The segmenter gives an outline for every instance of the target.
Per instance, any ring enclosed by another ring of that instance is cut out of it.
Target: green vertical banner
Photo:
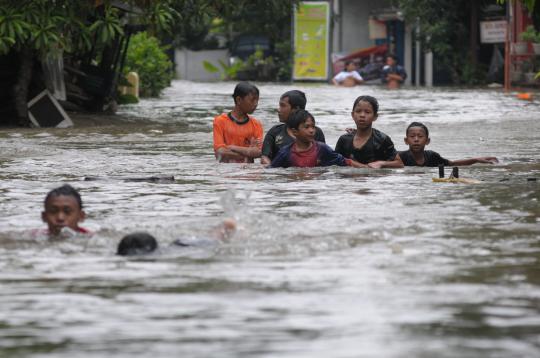
[[[294,14],[294,57],[293,80],[328,80],[329,46],[330,6],[329,2],[319,1],[305,1],[299,3]]]

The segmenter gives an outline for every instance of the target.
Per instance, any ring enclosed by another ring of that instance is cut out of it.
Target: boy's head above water
[[[250,114],[254,112],[257,107],[259,98],[259,92],[258,88],[254,85],[248,82],[241,82],[236,85],[232,96],[236,107],[241,111],[245,113]]]
[[[304,92],[297,90],[292,90],[284,93],[280,98],[278,111],[278,115],[280,122],[286,122],[292,112],[299,109],[305,109],[307,101],[306,97]]]
[[[151,235],[145,232],[137,232],[124,236],[120,242],[117,249],[117,254],[123,256],[128,256],[146,254],[150,253],[156,250],[158,246],[157,240]]]
[[[352,60],[347,60],[344,64],[344,69],[349,72],[355,71],[357,68],[357,63]]]
[[[426,145],[430,144],[429,132],[428,128],[422,123],[418,122],[413,122],[406,128],[406,136],[404,139],[405,144],[407,144],[412,152],[416,152],[423,151]]]
[[[370,130],[373,122],[378,119],[378,112],[379,106],[378,102],[375,97],[369,96],[359,96],[355,101],[353,105],[353,109],[351,113],[353,119],[357,127],[357,130]]]
[[[52,190],[48,193],[44,201],[44,210],[42,213],[42,219],[48,226],[49,233],[52,235],[58,235],[63,228],[67,227],[78,232],[79,228],[78,223],[85,219],[85,214],[80,194],[74,188],[67,184],[64,185]]]
[[[306,110],[301,109],[292,113],[287,122],[287,127],[290,128],[297,141],[307,143],[314,140],[315,132],[315,120],[313,116]]]

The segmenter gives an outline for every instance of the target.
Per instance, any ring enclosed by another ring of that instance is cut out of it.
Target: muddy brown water
[[[438,169],[410,168],[391,170],[370,170],[346,168],[264,169],[257,165],[216,164],[212,151],[212,117],[231,106],[234,83],[203,84],[176,80],[163,97],[120,108],[117,117],[74,116],[76,127],[69,129],[5,129],[0,131],[0,356],[113,357],[152,356],[241,357],[540,357],[540,241],[539,209],[540,152],[540,105],[497,90],[459,89],[402,89],[394,92],[377,87],[335,88],[325,85],[259,85],[262,97],[256,114],[267,130],[277,122],[278,95],[294,87],[307,92],[308,106],[332,147],[351,122],[350,113],[353,100],[362,93],[376,96],[382,106],[375,127],[390,135],[401,150],[406,124],[422,120],[432,132],[430,148],[450,159],[489,155],[498,156],[500,164],[462,167],[460,175],[482,181],[475,185],[432,183]],[[66,182],[80,189],[88,215],[84,225],[95,232],[94,237],[52,241],[30,236],[30,230],[43,227],[39,216],[46,191]],[[153,256],[131,259],[114,256],[116,245],[124,234],[143,229],[157,236],[162,248]],[[211,248],[174,249],[168,245],[177,238],[207,238],[224,217],[236,217],[240,228],[231,241]],[[154,176],[171,177],[175,180],[124,181],[126,177],[141,178]]]

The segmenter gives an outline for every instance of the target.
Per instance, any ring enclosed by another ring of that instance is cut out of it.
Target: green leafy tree
[[[173,77],[172,68],[172,64],[165,52],[163,47],[161,47],[158,39],[143,32],[133,36],[129,45],[124,71],[126,74],[131,71],[137,72],[140,80],[140,93],[141,97],[154,97],[159,96],[160,92],[169,85]]]
[[[26,104],[34,59],[41,60],[48,54],[55,51],[62,51],[69,54],[85,53],[92,45],[103,46],[109,44],[117,37],[123,34],[123,29],[118,11],[112,5],[112,1],[75,0],[0,0],[0,56],[9,52],[15,52],[19,58],[19,68],[18,79],[14,89],[17,114],[22,124],[28,124]],[[160,33],[170,29],[169,25],[177,17],[177,13],[170,6],[171,1],[132,0],[123,2],[128,5],[136,6],[143,10],[144,14],[141,18],[144,23],[151,25],[152,30]],[[103,3],[103,7],[96,7],[96,3]]]
[[[523,3],[530,13],[533,13],[535,8],[536,0],[519,0]],[[504,4],[508,1],[504,0],[496,0],[497,3],[502,4]]]

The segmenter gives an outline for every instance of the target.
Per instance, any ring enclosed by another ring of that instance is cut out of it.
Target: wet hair
[[[292,91],[288,91],[281,95],[280,99],[288,98],[288,101],[292,109],[305,109],[307,102],[306,96],[304,92],[297,90],[290,90]]]
[[[359,102],[361,101],[365,101],[371,104],[374,114],[377,115],[378,113],[379,105],[377,99],[371,96],[365,95],[364,96],[360,96],[354,101],[353,108],[353,112]]]
[[[255,94],[258,98],[259,92],[258,88],[254,85],[248,82],[241,82],[237,84],[235,88],[232,96],[235,103],[236,105],[236,98],[239,97],[245,97],[251,94]]]
[[[315,120],[312,114],[307,111],[303,109],[301,109],[292,113],[287,121],[287,127],[291,129],[295,129],[298,130],[300,125],[301,124],[306,122],[308,118],[311,118],[315,124]]]
[[[399,62],[399,58],[395,55],[393,54],[389,54],[385,57],[387,58],[391,58],[397,63]]]
[[[423,123],[419,122],[413,122],[407,127],[406,132],[406,136],[408,133],[409,129],[414,127],[418,127],[422,128],[425,131],[426,137],[430,138],[429,137],[429,133],[428,129]]]
[[[52,197],[63,196],[71,196],[75,198],[79,207],[79,209],[83,209],[83,205],[81,197],[77,190],[72,187],[72,186],[68,184],[65,184],[61,186],[50,191],[49,192],[46,196],[44,200],[44,206],[46,207],[47,203]]]
[[[138,255],[151,253],[157,249],[158,245],[157,240],[151,235],[145,232],[136,232],[131,234],[124,236],[118,245],[117,251],[117,255],[126,256]]]

